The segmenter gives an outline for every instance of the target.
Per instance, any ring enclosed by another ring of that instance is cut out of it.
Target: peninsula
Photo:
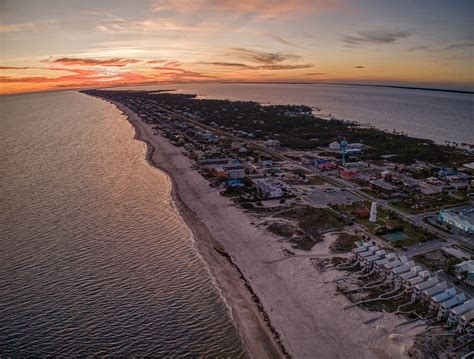
[[[82,92],[108,101],[119,108],[135,128],[137,138],[147,144],[147,161],[169,174],[173,182],[173,198],[181,214],[193,232],[196,246],[227,303],[248,353],[255,358],[291,357],[304,358],[316,357],[403,358],[413,353],[428,358],[432,351],[461,354],[468,351],[472,343],[464,340],[474,324],[462,316],[474,310],[473,291],[468,269],[474,252],[472,242],[474,219],[472,180],[474,156],[472,144],[451,143],[444,146],[396,132],[389,133],[347,121],[317,118],[307,106],[264,106],[254,102],[203,100],[195,96],[166,92],[87,90]],[[445,336],[432,315],[442,313],[439,306],[433,307],[436,296],[449,291],[464,309],[457,314],[446,311],[438,320],[449,320],[451,336]],[[426,286],[412,287],[402,280],[402,275],[413,273]]]

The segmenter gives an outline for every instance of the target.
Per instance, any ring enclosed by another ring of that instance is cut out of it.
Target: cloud
[[[253,69],[256,67],[242,63],[228,62],[213,62],[205,61],[201,61],[197,63],[200,64],[202,64],[215,66],[222,67],[227,67],[243,69]]]
[[[313,64],[279,64],[257,65],[250,65],[242,63],[226,62],[212,62],[202,61],[197,64],[202,64],[215,66],[222,67],[226,67],[245,70],[290,70],[297,69],[310,68],[314,66]]]
[[[310,73],[306,73],[305,75],[311,76],[315,76],[326,75],[326,73],[317,72],[314,72]]]
[[[253,62],[265,64],[274,64],[288,60],[298,60],[302,57],[297,55],[292,54],[277,52],[265,52],[248,49],[244,48],[237,47],[231,49],[231,55],[239,58]]]
[[[446,51],[458,49],[462,49],[469,48],[474,46],[474,42],[466,41],[464,42],[458,43],[447,46],[440,49],[440,51]]]
[[[0,33],[18,32],[23,31],[32,31],[39,28],[43,28],[57,23],[59,22],[56,20],[50,20],[46,21],[31,22],[23,23],[18,23],[0,24]]]
[[[370,30],[368,31],[361,31],[357,32],[357,35],[347,35],[343,36],[343,42],[349,45],[378,44],[391,44],[396,42],[400,39],[402,39],[410,36],[411,34],[408,32],[397,30]]]
[[[32,67],[24,67],[8,66],[0,66],[0,70],[19,70],[32,69]]]
[[[168,72],[159,72],[160,75],[169,75],[171,81],[185,79],[202,79],[202,78],[206,79],[215,78],[215,76],[205,74],[180,68],[172,67],[153,67],[153,69],[166,71]]]
[[[355,69],[364,69],[365,67],[366,66],[357,65],[359,66],[354,66]]]
[[[152,7],[153,11],[162,13],[171,12],[187,13],[194,12],[201,10],[208,12],[228,13],[240,16],[245,15],[266,19],[286,17],[295,14],[320,12],[340,8],[346,5],[340,0],[320,0],[316,2],[308,0],[247,0],[243,1],[227,0],[160,0],[155,2],[154,6]]]
[[[427,51],[427,52],[431,51],[430,47],[429,47],[425,45],[418,45],[420,46],[415,46],[407,49],[408,52],[423,51]]]
[[[92,66],[115,67],[124,67],[130,64],[141,62],[141,60],[134,59],[116,58],[104,59],[78,58],[71,58],[65,57],[52,60],[49,59],[41,60],[41,62],[46,63],[59,64],[65,66]]]
[[[280,43],[284,45],[291,46],[295,46],[295,44],[291,42],[290,42],[283,38],[277,35],[272,33],[268,33],[267,35],[275,40]]]
[[[266,70],[286,70],[301,69],[310,68],[314,66],[313,64],[303,64],[289,65],[281,64],[278,64],[274,65],[265,65],[256,67],[259,69]]]

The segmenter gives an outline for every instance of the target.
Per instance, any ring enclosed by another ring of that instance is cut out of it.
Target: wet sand
[[[182,148],[173,146],[165,137],[153,134],[157,132],[122,104],[114,103],[126,115],[136,130],[136,137],[148,145],[147,158],[152,165],[167,172],[173,181],[173,199],[180,213],[194,234],[196,248],[207,264],[212,277],[231,310],[232,317],[242,337],[247,353],[254,358],[277,358],[287,355],[297,358],[405,358],[405,349],[412,344],[412,334],[394,329],[396,325],[404,319],[388,316],[368,326],[362,323],[381,314],[363,310],[357,307],[344,311],[343,307],[350,302],[344,297],[336,294],[335,286],[327,281],[342,274],[335,272],[318,273],[311,262],[310,255],[323,255],[327,250],[327,242],[316,246],[310,253],[296,251],[299,255],[286,257],[283,250],[291,248],[272,234],[252,224],[255,219],[238,208],[227,198],[220,195],[218,189],[210,187],[208,182],[193,168],[193,162],[183,154]]]

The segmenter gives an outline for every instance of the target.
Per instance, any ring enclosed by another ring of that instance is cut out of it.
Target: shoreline
[[[180,196],[175,179],[171,173],[152,157],[159,151],[143,134],[143,129],[141,119],[124,105],[116,102],[110,102],[125,115],[134,130],[134,138],[144,143],[146,147],[146,161],[153,167],[165,173],[169,178],[172,184],[171,188],[171,199],[179,214],[192,233],[194,247],[201,258],[225,304],[229,309],[230,316],[241,338],[247,356],[259,358],[272,358],[289,356],[281,343],[277,344],[272,335],[279,334],[269,325],[261,322],[259,312],[267,313],[255,307],[255,299],[251,298],[253,291],[250,285],[240,269],[232,260],[231,256],[213,236],[197,216],[183,201]],[[252,311],[250,318],[243,318],[239,311],[243,309]],[[220,266],[219,277],[215,274],[211,264]],[[241,292],[236,300],[229,300],[237,292]],[[240,300],[246,301],[245,308],[241,308]],[[246,296],[242,291],[247,291],[250,296]],[[255,337],[262,339],[255,343]]]
[[[172,183],[172,197],[181,216],[192,232],[196,249],[206,265],[217,287],[230,309],[231,316],[241,337],[247,354],[252,357],[267,358],[290,356],[305,358],[320,357],[342,358],[347,357],[374,358],[386,357],[395,358],[405,358],[407,349],[413,342],[412,333],[397,330],[396,325],[401,322],[400,318],[387,315],[375,325],[367,325],[375,315],[381,315],[355,307],[344,312],[343,307],[348,304],[347,299],[337,295],[334,285],[329,283],[338,273],[317,273],[310,258],[316,251],[288,257],[284,254],[285,244],[277,237],[253,225],[255,220],[220,195],[218,190],[210,188],[208,182],[194,169],[191,161],[176,147],[141,120],[139,116],[120,103],[112,102],[99,97],[119,109],[135,129],[136,138],[147,144],[147,158],[150,164],[167,173]]]

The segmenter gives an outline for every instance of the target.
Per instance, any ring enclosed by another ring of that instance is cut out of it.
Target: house
[[[238,179],[230,179],[226,181],[226,184],[228,187],[237,188],[246,186],[242,183],[242,181]]]
[[[452,287],[444,291],[435,295],[431,298],[430,309],[431,311],[435,311],[437,312],[439,310],[440,304],[452,298],[456,295],[457,291],[456,288]]]
[[[429,300],[434,296],[443,292],[448,289],[448,284],[444,281],[443,281],[430,288],[425,288],[422,292],[422,298],[425,300]]]
[[[254,181],[258,193],[262,196],[267,199],[273,198],[277,198],[282,197],[284,193],[280,185],[275,182],[268,179],[260,179]]]
[[[392,197],[396,196],[396,195],[398,191],[398,187],[391,184],[385,181],[376,179],[378,180],[372,180],[369,182],[372,189],[380,192],[389,198]]]
[[[220,165],[232,163],[238,163],[240,162],[236,159],[227,157],[225,158],[209,158],[201,160],[197,163],[202,166],[216,165]]]
[[[359,176],[357,172],[350,170],[341,170],[339,174],[341,178],[343,178],[349,180],[357,179]]]
[[[416,300],[420,299],[424,290],[428,289],[433,287],[439,283],[439,278],[435,276],[436,277],[431,277],[426,280],[419,283],[413,286],[412,295],[411,300]]]
[[[264,144],[266,147],[275,148],[275,147],[280,146],[280,141],[271,139],[269,139],[265,141]]]
[[[365,206],[358,206],[354,211],[354,215],[359,218],[368,218],[370,214],[370,213],[369,209]]]
[[[334,163],[330,161],[326,161],[328,162],[324,162],[317,165],[317,168],[322,171],[331,170],[337,168],[337,165]]]
[[[465,280],[468,285],[474,286],[474,260],[469,260],[458,264],[454,266],[455,270],[456,278],[461,280]]]
[[[456,228],[461,231],[465,232],[469,234],[474,234],[474,207],[468,207],[470,208],[459,210],[447,210],[441,209],[438,215],[438,220],[443,223],[448,224]],[[474,268],[471,268],[470,272],[474,272]]]
[[[446,317],[450,309],[460,305],[466,301],[466,297],[464,293],[462,291],[461,293],[441,303],[440,302],[437,318],[438,321]]]
[[[452,308],[449,312],[447,324],[450,326],[455,325],[458,321],[461,315],[465,314],[474,309],[474,299],[470,299],[462,304]]]
[[[468,326],[474,326],[474,309],[460,316],[458,324],[456,330],[457,333],[461,333],[465,331],[466,330]]]
[[[422,270],[423,269],[419,266],[413,266],[415,267],[411,267],[409,271],[405,273],[401,274],[397,277],[396,277],[394,282],[396,286],[405,285],[408,281],[409,280],[418,276],[418,275]]]
[[[422,271],[417,274],[417,276],[407,280],[404,285],[404,288],[406,292],[412,292],[412,288],[416,285],[423,282],[427,281],[431,276],[431,272],[427,271]]]
[[[253,174],[258,172],[258,167],[254,164],[250,162],[245,162],[244,166],[248,174]]]

